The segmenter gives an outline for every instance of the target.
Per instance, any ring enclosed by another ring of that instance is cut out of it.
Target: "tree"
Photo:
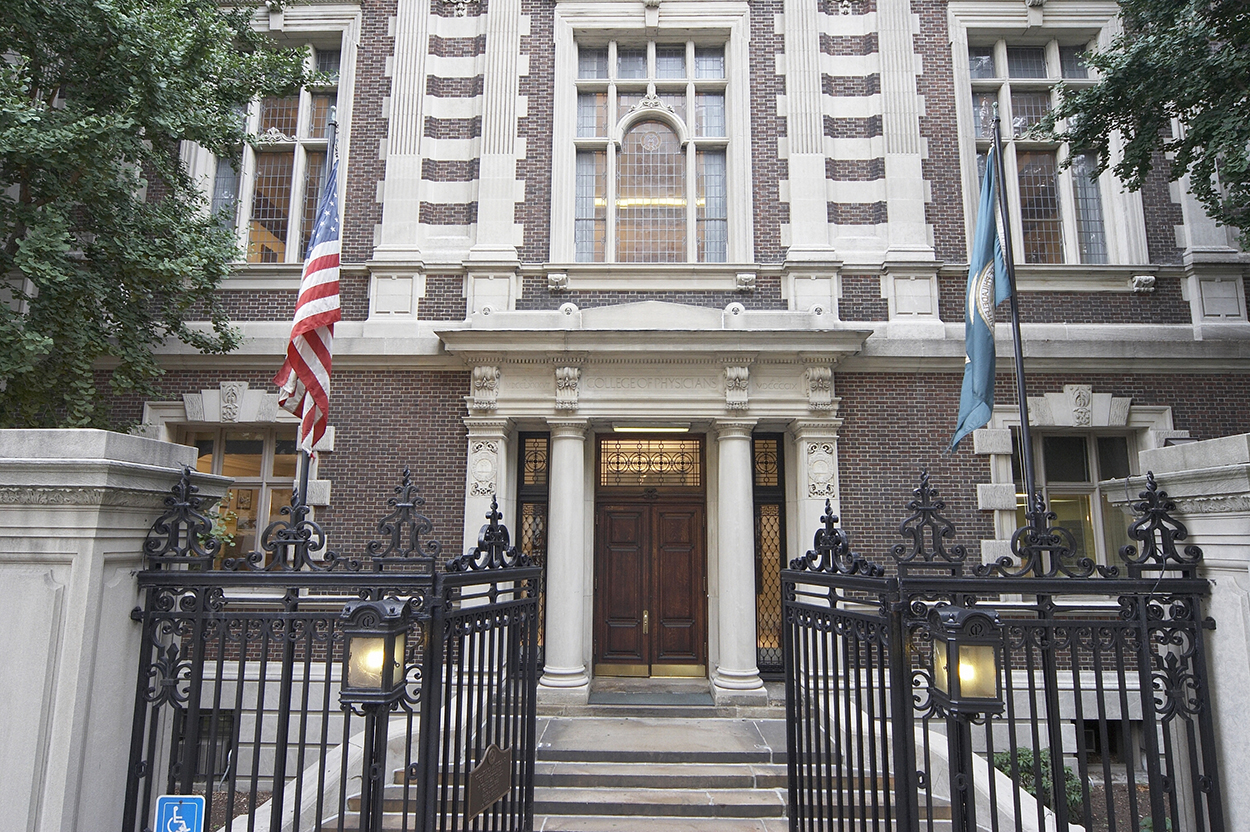
[[[206,201],[179,156],[180,141],[194,141],[220,156],[237,158],[246,139],[239,111],[259,95],[289,95],[309,81],[301,50],[284,49],[251,26],[255,8],[221,8],[215,0],[9,0],[0,19],[0,282],[0,427],[107,426],[109,417],[96,388],[96,370],[107,368],[113,392],[151,395],[162,371],[153,351],[171,338],[207,353],[226,353],[240,342],[214,292],[239,254],[233,230],[208,213]],[[211,320],[211,328],[189,324],[189,320]]]
[[[1116,176],[1132,190],[1140,189],[1161,151],[1174,154],[1167,172],[1173,182],[1189,173],[1191,190],[1216,220],[1238,229],[1244,236],[1250,229],[1250,21],[1245,0],[1119,0],[1124,30],[1110,45],[1087,56],[1102,78],[1096,85],[1080,90],[1066,89],[1049,125],[1066,118],[1068,128],[1055,134],[1072,147],[1095,152],[1098,174],[1111,165],[1110,138],[1118,130],[1123,140],[1122,157],[1111,166]],[[1173,134],[1173,119],[1180,124],[1179,134]]]

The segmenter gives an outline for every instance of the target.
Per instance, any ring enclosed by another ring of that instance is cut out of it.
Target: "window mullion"
[[[699,192],[696,162],[697,146],[693,140],[688,140],[686,152],[686,212],[687,232],[686,236],[687,262],[693,263],[698,261],[697,243],[698,239],[698,228],[697,203]]]

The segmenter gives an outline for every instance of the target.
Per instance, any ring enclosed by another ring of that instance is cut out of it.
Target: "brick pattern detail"
[[[844,181],[873,181],[885,178],[884,158],[860,159],[834,159],[828,158],[826,162],[826,177],[831,180]]]
[[[785,93],[783,80],[777,73],[775,56],[783,52],[783,37],[776,33],[775,17],[783,11],[783,0],[760,0],[751,4],[750,76],[752,80],[750,92],[752,149],[754,232],[754,255],[758,263],[778,263],[784,261],[785,249],[781,243],[781,225],[789,222],[789,206],[779,200],[778,181],[789,178],[787,163],[778,157],[777,138],[785,135],[785,118],[777,114],[777,96]]]
[[[427,159],[423,161],[421,174],[423,180],[442,182],[463,182],[476,180],[479,176],[479,160],[449,160]]]
[[[454,98],[475,97],[483,94],[484,86],[484,75],[478,75],[467,78],[445,78],[427,75],[426,94],[433,97],[442,98]]]
[[[878,115],[870,116],[866,118],[836,118],[827,115],[823,117],[824,135],[833,138],[870,138],[882,136],[882,117]]]
[[[466,300],[464,296],[464,278],[459,275],[441,275],[431,274],[426,276],[425,295],[419,302],[418,315],[421,320],[430,321],[463,321],[467,314]]]
[[[879,74],[874,73],[864,77],[831,76],[823,73],[821,79],[822,91],[824,95],[836,97],[859,97],[879,94],[881,90]]]
[[[917,50],[922,57],[922,70],[917,79],[917,90],[924,100],[924,111],[920,118],[920,131],[926,142],[927,154],[922,163],[923,176],[930,186],[931,198],[926,205],[926,221],[932,227],[937,258],[950,262],[967,261],[958,128],[955,107],[955,93],[947,21],[947,4],[941,0],[912,0],[911,9],[920,19],[919,35],[914,36]]]
[[[523,280],[522,296],[517,302],[517,310],[553,310],[570,301],[582,309],[653,300],[708,308],[723,309],[731,303],[737,302],[751,310],[774,310],[787,308],[782,296],[779,277],[758,277],[755,292],[716,291],[636,292],[573,291],[553,292],[548,290],[545,277],[527,275]]]
[[[293,320],[298,291],[248,291],[220,291],[218,295],[231,321],[289,321]]]
[[[427,116],[424,121],[424,130],[423,135],[427,138],[443,140],[463,140],[481,137],[482,121],[481,116],[474,116],[470,118],[438,118]]]
[[[1019,295],[1021,323],[1118,324],[1189,324],[1191,320],[1189,304],[1181,298],[1181,280],[1161,276],[1156,285],[1156,292],[1148,294],[1058,292],[1026,292]],[[949,275],[939,279],[939,307],[942,320],[948,323],[964,321],[966,276]],[[999,321],[1008,321],[1009,313],[1005,304],[999,310]]]
[[[864,56],[875,53],[879,50],[879,41],[878,34],[874,32],[861,36],[833,35],[822,32],[819,37],[819,48],[822,53],[833,56]]]
[[[421,201],[419,208],[420,223],[430,225],[467,225],[475,223],[477,218],[477,203],[432,203]]]
[[[870,225],[888,222],[887,202],[876,202],[874,203],[828,203],[828,221],[833,224],[844,225]]]
[[[1170,163],[1160,152],[1152,156],[1153,169],[1143,185],[1141,192],[1146,228],[1149,259],[1152,263],[1167,264],[1180,264],[1185,250],[1177,245],[1176,227],[1184,224],[1184,215],[1180,204],[1173,201],[1166,173],[1170,167]]]
[[[428,54],[438,57],[475,57],[484,54],[486,41],[485,34],[470,38],[442,37],[432,34],[429,37]]]
[[[367,319],[369,308],[369,277],[363,274],[358,275],[340,275],[340,306],[343,320],[352,321],[363,321]]]
[[[396,0],[361,0],[362,23],[355,67],[355,94],[352,111],[350,157],[347,161],[345,198],[343,208],[341,253],[343,263],[362,263],[372,258],[375,226],[381,222],[382,207],[377,201],[378,186],[385,176],[385,160],[380,157],[380,147],[388,132],[388,121],[382,117],[382,103],[391,93],[391,80],[385,73],[386,59],[394,53],[394,38],[388,35],[388,20],[396,14]]]
[[[881,278],[876,275],[862,275],[848,274],[841,277],[841,296],[838,303],[838,318],[843,321],[888,321],[888,303],[881,295]]]
[[[526,156],[517,161],[517,176],[525,181],[525,202],[515,207],[514,215],[524,228],[523,242],[519,256],[523,263],[546,263],[550,257],[550,223],[552,155],[554,76],[554,3],[549,0],[522,0],[522,14],[529,17],[530,33],[521,37],[521,53],[528,56],[528,74],[519,78],[519,94],[527,100],[526,116],[518,120],[518,136],[525,140]]]

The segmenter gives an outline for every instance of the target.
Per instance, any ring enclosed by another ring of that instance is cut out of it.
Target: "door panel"
[[[654,501],[619,501],[599,505],[596,515],[595,660],[600,672],[630,674],[663,673],[663,665],[679,665],[688,668],[706,663],[704,507],[701,503],[658,503]]]
[[[642,618],[649,563],[644,547],[649,538],[650,513],[647,506],[601,506],[598,525],[600,548],[597,602],[600,608],[599,644],[601,660],[612,662],[647,663],[649,659]]]

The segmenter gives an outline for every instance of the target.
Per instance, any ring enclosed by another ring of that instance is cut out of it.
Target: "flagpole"
[[[998,197],[1004,232],[1000,241],[1003,251],[1008,282],[1010,287],[1010,299],[1017,393],[1020,414],[1023,472],[1027,497],[1026,518],[1032,517],[1036,496],[1033,455],[1024,372],[1019,310],[1012,244],[1009,206],[1000,129],[1000,118],[995,105],[993,123],[993,146],[999,184]]]

